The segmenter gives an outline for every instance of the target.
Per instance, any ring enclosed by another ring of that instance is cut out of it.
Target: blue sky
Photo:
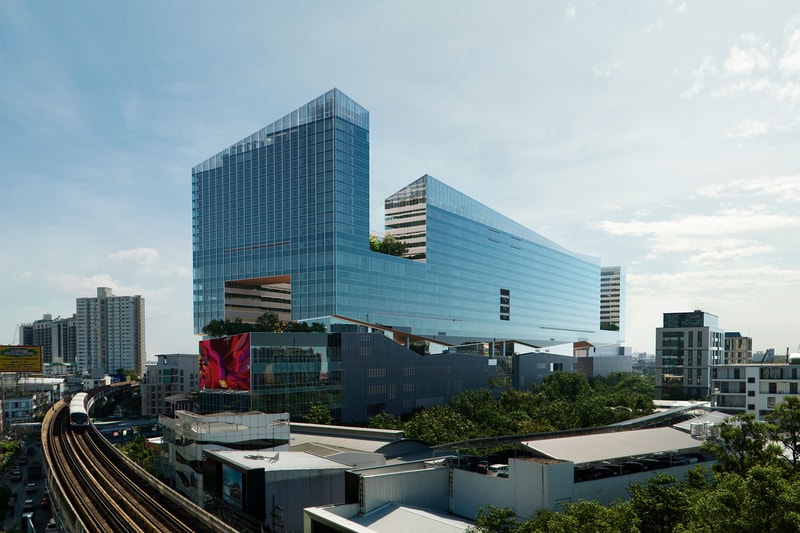
[[[411,1],[289,2],[28,2],[9,0],[0,3],[0,138],[1,180],[0,343],[16,342],[17,325],[50,315],[71,316],[77,297],[94,296],[98,286],[111,286],[117,295],[141,294],[146,300],[148,354],[197,351],[191,318],[191,167],[335,86],[371,111],[371,226],[382,232],[382,199],[426,172],[574,251],[599,257],[603,265],[623,265],[628,272],[626,341],[634,350],[652,352],[662,313],[700,309],[718,315],[721,328],[753,336],[755,349],[800,350],[800,6],[795,2],[692,1],[450,2]]]

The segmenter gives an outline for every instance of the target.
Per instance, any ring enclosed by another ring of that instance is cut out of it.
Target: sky
[[[196,353],[198,339],[192,331],[191,167],[336,86],[370,111],[371,227],[381,234],[384,198],[427,173],[574,252],[598,257],[603,266],[622,265],[627,273],[625,344],[635,352],[654,352],[655,333],[664,313],[700,309],[718,316],[720,328],[753,337],[753,349],[800,352],[800,3],[789,1],[757,3],[734,0],[522,1],[246,1],[34,2],[0,1],[0,250],[0,344],[18,343],[18,325],[42,318],[73,315],[76,297],[95,297],[97,287],[111,287],[117,296],[142,295],[146,302],[147,358],[164,353]]]

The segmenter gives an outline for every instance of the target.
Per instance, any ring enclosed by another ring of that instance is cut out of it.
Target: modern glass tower
[[[618,332],[600,330],[600,265],[597,259],[573,253],[426,174],[386,199],[386,231],[409,245],[408,257],[393,257],[369,250],[369,113],[336,88],[193,168],[194,327],[197,333],[213,319],[253,320],[266,311],[277,312],[283,319],[324,321],[330,326],[340,323],[383,326],[410,336],[476,340],[503,339],[554,341],[586,340],[605,344],[617,343]]]

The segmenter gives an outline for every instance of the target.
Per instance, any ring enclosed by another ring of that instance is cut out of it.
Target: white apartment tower
[[[144,299],[140,296],[114,296],[110,288],[99,287],[95,298],[78,298],[76,302],[77,320],[76,365],[79,373],[90,373],[94,372],[115,373],[118,369],[135,370],[139,375],[143,374],[145,359],[145,338]]]

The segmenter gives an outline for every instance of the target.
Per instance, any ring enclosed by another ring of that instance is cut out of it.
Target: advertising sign
[[[0,372],[42,372],[42,350],[41,346],[30,346],[20,345],[16,346],[10,345],[0,345]]]
[[[200,341],[199,348],[200,388],[211,389],[250,390],[250,337],[249,333]]]

